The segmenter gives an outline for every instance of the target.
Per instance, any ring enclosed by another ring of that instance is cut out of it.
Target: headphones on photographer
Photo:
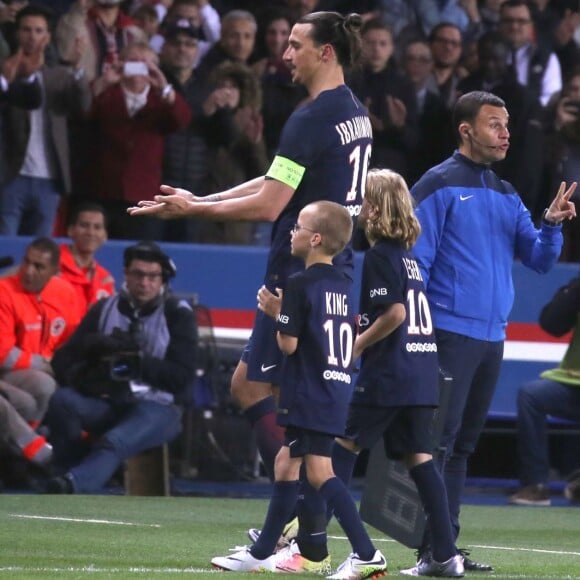
[[[124,252],[123,259],[124,268],[127,269],[133,260],[141,260],[147,262],[151,262],[160,263],[162,270],[162,279],[165,284],[176,275],[177,269],[172,259],[164,253],[158,245],[152,242],[143,241],[131,246],[127,247]]]

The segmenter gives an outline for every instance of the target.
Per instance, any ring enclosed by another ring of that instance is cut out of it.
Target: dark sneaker
[[[580,503],[580,476],[569,482],[566,486],[564,490],[564,496],[572,503]]]
[[[465,572],[463,556],[458,554],[443,562],[438,562],[432,559],[420,559],[416,566],[408,569],[400,570],[399,575],[416,576],[443,577],[463,577]]]
[[[549,491],[546,485],[542,484],[532,484],[522,488],[509,497],[509,503],[517,505],[532,506],[549,506],[551,503]]]
[[[60,476],[54,477],[48,480],[46,484],[46,490],[45,490],[47,494],[74,494],[74,488],[71,480],[66,476]]]
[[[476,572],[493,572],[493,567],[488,564],[475,561],[469,558],[470,552],[469,550],[458,548],[458,554],[463,558],[463,562],[465,571]]]

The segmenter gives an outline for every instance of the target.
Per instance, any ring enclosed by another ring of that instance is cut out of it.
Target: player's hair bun
[[[360,14],[355,13],[351,13],[344,17],[344,22],[343,26],[344,26],[346,30],[353,32],[358,32],[362,27],[363,22]]]

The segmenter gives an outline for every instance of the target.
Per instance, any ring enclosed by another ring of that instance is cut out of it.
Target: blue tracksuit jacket
[[[500,179],[489,166],[475,163],[457,151],[450,158],[430,170],[416,183],[411,192],[417,204],[416,214],[421,224],[422,232],[414,249],[415,254],[423,275],[435,327],[481,340],[494,341],[504,340],[508,317],[513,304],[514,292],[512,276],[513,259],[520,259],[525,266],[544,274],[555,264],[560,254],[563,242],[561,226],[549,226],[543,222],[539,230],[534,227],[530,214],[511,184]]]

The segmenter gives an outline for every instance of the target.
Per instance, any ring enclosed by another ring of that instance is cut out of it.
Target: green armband
[[[306,168],[284,157],[276,155],[266,175],[268,177],[281,182],[295,189],[299,186]]]

